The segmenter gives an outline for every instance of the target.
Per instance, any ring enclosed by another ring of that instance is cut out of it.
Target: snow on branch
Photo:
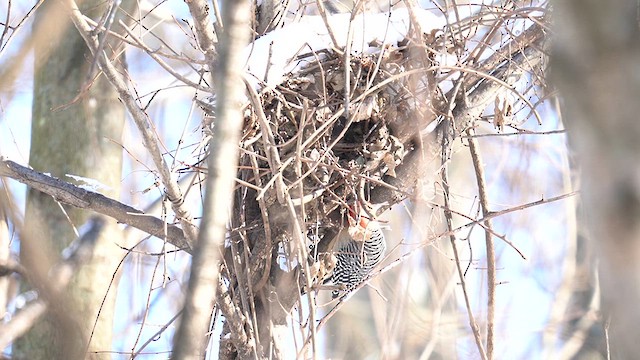
[[[395,47],[408,36],[411,28],[411,10],[423,32],[427,33],[445,26],[447,20],[429,11],[417,8],[412,10],[402,8],[373,15],[369,13],[357,15],[351,21],[351,13],[335,14],[327,17],[329,29],[320,16],[304,16],[300,22],[293,23],[271,32],[255,41],[245,49],[250,83],[258,90],[260,82],[272,87],[282,83],[288,73],[294,73],[309,62],[304,59],[297,59],[301,54],[312,61],[316,60],[310,54],[334,49],[331,32],[339,47],[343,48],[349,43],[353,54],[369,54],[377,52],[382,46],[371,44],[381,44]]]
[[[142,211],[95,192],[90,191],[20,165],[12,161],[0,158],[0,176],[6,176],[51,196],[57,201],[84,209],[88,209],[112,217],[121,223],[129,225],[157,237],[164,238],[164,220],[146,214]],[[166,237],[168,242],[181,249],[190,252],[192,248],[181,229],[174,225],[166,224]]]

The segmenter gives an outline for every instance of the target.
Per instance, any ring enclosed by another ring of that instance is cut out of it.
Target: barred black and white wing
[[[383,233],[377,221],[369,221],[366,228],[367,232],[364,241],[357,241],[348,236],[342,239],[335,249],[336,264],[331,279],[334,285],[340,285],[344,287],[344,291],[350,291],[356,286],[361,283],[382,260],[386,251],[386,241]],[[334,298],[339,296],[342,291],[334,290],[332,294]]]

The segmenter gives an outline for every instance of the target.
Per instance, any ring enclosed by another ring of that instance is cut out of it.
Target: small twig
[[[157,53],[146,45],[140,38],[136,36],[133,32],[124,22],[120,21],[120,25],[125,31],[135,42],[140,49],[144,51],[159,65],[178,80],[182,82],[192,88],[210,93],[212,91],[210,87],[206,87],[194,82],[182,75],[177,72],[173,68],[157,55]]]
[[[273,242],[271,226],[270,227],[268,212],[268,207],[263,197],[257,200],[260,209],[262,222],[264,227],[264,234],[265,234],[263,251],[264,251],[265,258],[252,263],[251,266],[253,271],[250,273],[254,274],[259,265],[259,261],[264,264],[264,269],[262,275],[256,282],[252,284],[256,292],[260,291],[266,284],[270,274]],[[261,188],[263,184],[259,173],[259,169],[256,152],[251,152],[249,156],[256,181],[257,186]]]
[[[26,22],[41,6],[45,1],[39,0],[25,15],[16,26],[13,27],[13,31],[6,40],[0,49],[0,57],[4,56],[5,51],[9,48],[10,43],[17,38],[22,38],[19,35],[25,27],[30,30],[30,36],[23,40],[23,44],[13,56],[3,62],[3,66],[0,70],[0,82],[5,87],[10,84],[12,84],[26,60],[26,58],[32,54],[32,50],[37,44],[41,44],[45,41],[49,42],[58,40],[66,27],[64,21],[61,23],[60,15],[56,7],[44,8],[50,13],[43,17],[44,21],[35,23],[33,27],[28,27],[24,26]],[[10,26],[6,23],[5,28]],[[1,90],[6,91],[8,87]]]
[[[148,345],[157,340],[160,335],[168,329],[170,325],[174,323],[181,315],[182,314],[182,310],[181,310],[165,324],[155,333],[146,340],[138,349],[134,354],[133,352],[132,358],[135,358],[142,353],[142,352]]]
[[[510,213],[523,210],[528,208],[561,200],[578,194],[577,190],[568,193],[546,199],[537,200],[533,202],[527,203],[503,210],[492,212],[479,219],[475,219],[465,214],[448,209],[444,206],[437,204],[431,204],[432,206],[441,208],[454,214],[470,220],[470,222],[453,229],[449,232],[452,234],[466,228],[472,227],[478,225],[482,227],[487,231],[491,231],[492,235],[502,240],[516,251],[522,258],[526,260],[526,258],[522,252],[510,241],[503,235],[498,234],[484,227],[484,221],[491,219]],[[440,235],[441,236],[449,235],[449,233]]]
[[[312,350],[312,358],[316,359],[318,354],[317,347],[317,330],[315,325],[316,307],[315,299],[312,295],[311,291],[307,291],[307,295],[309,307],[309,314],[308,318],[310,335]],[[303,267],[303,269],[306,279],[304,286],[308,288],[312,285],[312,276],[310,272],[310,267],[308,262],[309,254],[304,235],[299,234],[294,236],[298,241],[298,251]],[[298,178],[302,175],[302,136],[297,136],[294,172]],[[295,205],[288,192],[288,208],[293,221],[302,222],[304,225],[304,217],[298,216],[295,210]],[[307,119],[309,103],[306,100],[303,104],[303,112],[300,121],[300,129],[304,129]],[[304,186],[301,185],[294,189],[298,190],[298,198],[304,198]],[[305,204],[302,202],[300,214],[305,214]],[[302,354],[305,351],[303,345]],[[294,230],[298,229],[294,225]],[[305,229],[302,226],[300,230]]]
[[[136,337],[131,346],[131,354],[133,359],[133,354],[142,336],[142,334],[145,329],[146,323],[148,319],[149,312],[151,311],[151,305],[154,282],[150,281],[148,285],[149,287],[147,292],[146,290],[146,297],[144,306],[144,310],[142,314],[141,319]],[[155,279],[158,268],[164,256],[158,256],[152,269],[150,275],[150,279]]]
[[[553,130],[545,131],[533,131],[525,129],[521,129],[513,127],[514,126],[509,126],[518,132],[502,133],[475,134],[472,136],[464,135],[459,138],[465,139],[473,137],[473,138],[494,137],[522,136],[525,135],[546,135],[565,134],[568,132],[564,129]]]
[[[276,193],[278,201],[281,205],[285,205],[285,195],[286,187],[282,175],[284,169],[271,127],[268,122],[258,95],[256,90],[251,86],[249,82],[245,79],[247,90],[249,94],[260,125],[266,154],[275,183]]]
[[[148,34],[161,43],[163,48],[169,49],[172,53],[161,52],[160,49],[153,51],[156,55],[170,59],[179,61],[195,71],[199,72],[195,65],[206,65],[206,60],[191,58],[184,54],[179,54],[176,50],[172,49],[171,45],[150,31],[149,31],[144,34]],[[131,46],[145,50],[137,43],[139,42],[130,39],[126,36],[112,30],[108,30],[109,36],[113,37]],[[96,28],[100,25],[91,18],[84,16],[85,21],[90,25]],[[102,29],[100,30],[107,31],[106,29]]]
[[[471,222],[461,226],[455,229],[457,230],[471,226],[477,225],[491,219],[510,213],[527,209],[536,206],[557,201],[573,196],[577,195],[579,193],[576,191],[571,191],[571,192],[557,196],[546,199],[542,198],[538,200],[512,207],[508,209],[497,211],[491,212],[482,218]]]
[[[35,12],[44,2],[44,0],[40,0],[32,6],[20,20],[17,25],[13,26],[9,25],[10,15],[10,11],[7,11],[5,29],[0,39],[0,58],[2,57],[3,53],[8,47],[12,40],[16,38],[22,28],[25,28],[24,24]],[[4,38],[9,29],[13,30],[12,31],[5,43]],[[8,8],[12,7],[11,6],[11,1],[8,2]],[[27,49],[31,49],[31,45],[26,47]],[[32,32],[33,35],[33,28],[29,28]],[[18,67],[22,64],[17,64]],[[37,43],[32,41],[31,43]]]
[[[456,215],[466,219],[471,222],[453,229],[454,232],[477,225],[481,227],[495,237],[498,238],[504,242],[517,252],[520,257],[524,260],[528,259],[527,258],[520,249],[519,249],[508,239],[503,235],[497,233],[491,228],[487,228],[484,223],[487,219],[491,219],[496,216],[491,216],[491,212],[488,216],[483,217],[480,219],[476,219],[471,216],[456,211],[452,209],[448,209],[444,206],[437,204],[431,204],[435,207],[441,208],[446,211],[449,211],[452,215]],[[520,210],[518,206],[514,208],[508,210],[512,211],[516,211]]]
[[[97,327],[99,322],[99,318],[102,311],[109,296],[109,293],[117,282],[117,278],[121,275],[120,271],[125,261],[130,254],[134,252],[134,249],[144,242],[145,239],[141,240],[130,249],[122,249],[128,252],[120,260],[116,268],[112,273],[108,288],[104,295],[99,308],[90,333],[87,345],[90,344],[94,336]],[[160,254],[160,256],[166,256],[166,254]],[[89,351],[88,345],[85,351]]]
[[[350,114],[349,113],[351,97],[351,59],[352,33],[353,27],[352,29],[353,20],[360,10],[363,1],[357,1],[351,12],[347,33],[347,37],[343,55],[344,69],[343,75],[344,77],[344,87],[343,92],[345,113],[345,117],[349,118]],[[331,31],[327,22],[327,27],[334,41],[334,45],[336,44]],[[321,1],[317,1],[317,3],[321,3]]]
[[[249,338],[255,338],[256,343],[260,344],[259,334],[256,314],[255,310],[254,293],[252,283],[251,264],[249,260],[249,249],[246,230],[238,231],[238,235],[241,239],[244,251],[240,252],[238,246],[238,241],[230,241],[230,247],[232,262],[232,270],[235,275],[239,286],[235,287],[236,295],[239,294],[241,307],[246,315],[251,320],[247,322],[246,330]],[[245,214],[241,212],[240,216],[241,220],[240,225],[246,225]],[[246,201],[245,197],[235,200],[242,202]]]
[[[94,52],[94,58],[87,73],[87,81],[90,81],[97,65],[98,59],[102,54],[106,43],[107,36],[115,19],[115,15],[119,7],[122,0],[112,0],[108,11],[103,14],[103,18],[99,23],[99,29],[102,28],[102,32],[98,35],[98,42]]]
[[[329,23],[325,7],[324,6],[324,1],[320,0],[316,0],[317,7],[321,17],[326,27],[332,42],[335,50],[337,51],[339,48],[338,43],[336,39],[333,31]]]
[[[457,249],[456,238],[453,231],[453,221],[450,209],[449,190],[449,182],[447,170],[447,165],[449,157],[450,145],[448,141],[450,137],[447,133],[443,136],[442,151],[442,167],[440,173],[444,194],[443,193],[445,211],[444,211],[447,227],[450,233],[449,237],[452,247],[454,255],[456,267],[463,293],[470,326],[481,358],[484,360],[488,359],[483,343],[478,325],[473,314],[467,290],[465,278],[461,265],[459,254]],[[447,132],[446,128],[443,132]],[[448,122],[443,123],[447,124]]]
[[[8,0],[7,5],[7,13],[5,18],[4,27],[4,28],[1,35],[0,36],[0,46],[3,44],[5,36],[6,36],[11,28],[10,23],[11,19],[11,15],[12,1]]]
[[[496,291],[496,267],[495,248],[492,233],[487,230],[492,230],[492,225],[489,218],[484,222],[485,228],[485,245],[486,251],[487,273],[487,344],[486,353],[487,359],[493,359],[493,353],[495,336],[494,331]],[[469,146],[472,162],[474,166],[478,188],[480,204],[483,216],[492,212],[489,209],[489,204],[485,181],[484,169],[477,139],[473,138],[474,132],[473,128],[469,128],[467,131]]]

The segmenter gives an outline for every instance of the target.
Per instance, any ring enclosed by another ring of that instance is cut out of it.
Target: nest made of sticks
[[[289,75],[285,81],[273,89],[263,89],[246,108],[238,176],[241,184],[237,189],[232,233],[254,229],[250,248],[251,255],[262,252],[260,262],[268,262],[273,258],[268,252],[278,248],[276,244],[292,239],[290,208],[294,206],[300,230],[308,229],[307,239],[322,240],[327,232],[335,234],[344,225],[345,213],[354,202],[365,203],[368,209],[376,209],[383,205],[390,206],[404,197],[378,198],[372,195],[378,188],[389,187],[388,180],[397,176],[396,171],[410,152],[415,150],[422,130],[435,118],[433,95],[437,89],[432,57],[424,49],[424,43],[414,46],[407,41],[396,48],[380,45],[370,54],[358,54],[347,57],[350,66],[346,69],[344,54],[330,51],[300,56],[299,60],[308,63],[298,73]],[[259,239],[266,239],[265,249],[255,250]],[[396,189],[401,193],[410,189]],[[416,48],[422,56],[416,57]]]

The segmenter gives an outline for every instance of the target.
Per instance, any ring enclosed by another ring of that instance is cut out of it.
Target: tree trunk
[[[124,123],[125,113],[116,93],[105,78],[88,72],[94,60],[77,31],[71,26],[63,6],[57,2],[48,2],[37,14],[34,31],[45,31],[55,20],[58,26],[67,26],[59,40],[35,45],[35,73],[30,164],[34,169],[49,173],[61,179],[73,182],[67,174],[95,179],[109,188],[98,190],[109,197],[118,198],[121,177],[122,151],[119,144]],[[109,283],[119,261],[120,249],[114,245],[119,233],[112,219],[97,244],[93,261],[81,270],[68,292],[73,300],[67,308],[74,310],[81,341],[75,341],[57,327],[53,314],[37,325],[14,346],[14,356],[26,359],[104,357],[90,354],[95,351],[106,351],[110,350],[116,284]],[[72,227],[82,225],[91,213],[56,203],[51,197],[31,189],[28,194],[25,227],[33,236],[25,236],[21,245],[21,259],[30,272],[36,272],[36,277],[44,281],[48,266],[39,262],[37,253],[45,249],[51,250],[48,261],[54,261],[60,253],[76,236]],[[90,15],[101,15],[106,9],[105,2],[87,0],[83,5]],[[108,56],[114,56],[112,50],[118,49],[117,45],[107,41],[104,48]],[[119,65],[124,69],[123,56]],[[88,349],[83,342],[89,341]]]
[[[640,123],[638,119],[640,104],[636,99],[640,89],[638,70],[640,63],[640,45],[637,40],[640,35],[637,16],[638,6],[636,2],[621,1],[607,2],[606,1],[556,1],[556,33],[552,67],[553,77],[563,96],[566,122],[570,139],[580,157],[584,182],[583,195],[587,214],[593,241],[599,261],[599,276],[601,288],[604,328],[610,326],[609,347],[611,358],[635,358],[640,351],[640,343],[637,339],[637,329],[640,319],[637,305],[640,301],[640,189],[640,162],[637,155],[640,151]]]

